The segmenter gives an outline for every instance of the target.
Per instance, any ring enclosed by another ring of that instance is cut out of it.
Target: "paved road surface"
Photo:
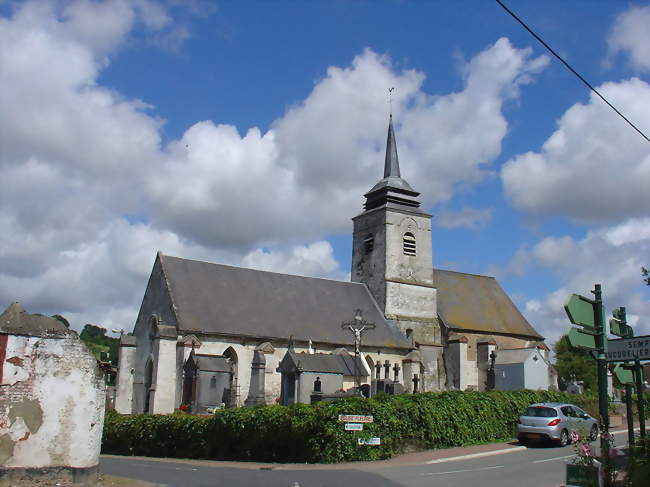
[[[335,466],[311,465],[288,465],[240,464],[221,462],[147,459],[112,456],[101,456],[100,467],[103,473],[151,482],[158,485],[192,487],[252,486],[267,487],[345,487],[349,486],[372,487],[462,487],[476,485],[483,487],[556,487],[564,483],[565,464],[573,455],[573,446],[561,448],[543,445],[524,447],[501,444],[480,448],[480,453],[471,453],[477,449],[455,449],[459,456],[445,458],[441,451],[424,452],[417,454],[415,463],[404,464],[404,457],[384,462],[347,464]],[[627,437],[623,431],[616,435],[617,444],[624,444]]]

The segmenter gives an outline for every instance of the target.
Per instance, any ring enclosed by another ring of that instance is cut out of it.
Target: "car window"
[[[534,406],[527,408],[523,415],[531,417],[557,417],[557,411],[552,408],[540,406]]]
[[[574,413],[573,409],[569,406],[564,406],[560,408],[563,414],[568,417],[574,417],[575,414]]]
[[[583,417],[586,413],[582,410],[576,406],[571,407],[573,408],[578,418],[579,417]]]

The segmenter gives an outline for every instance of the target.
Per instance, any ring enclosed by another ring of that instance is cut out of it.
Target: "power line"
[[[582,76],[572,67],[543,40],[533,31],[514,13],[499,0],[495,1],[518,22],[553,55],[560,61],[592,91],[599,97],[647,141],[650,142],[650,139],[626,117],[614,106]]]

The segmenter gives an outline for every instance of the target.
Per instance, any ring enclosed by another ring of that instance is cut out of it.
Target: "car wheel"
[[[594,441],[597,439],[598,435],[598,429],[597,425],[593,425],[591,429],[590,436],[590,441]]]
[[[568,432],[565,428],[561,433],[560,435],[559,444],[561,447],[568,445],[570,441],[569,437]]]

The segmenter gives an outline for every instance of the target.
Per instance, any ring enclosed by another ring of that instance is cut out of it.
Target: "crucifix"
[[[364,321],[361,309],[356,309],[354,319],[352,322],[344,322],[341,326],[342,329],[349,329],[354,335],[355,354],[354,357],[355,387],[357,392],[360,392],[360,386],[361,386],[359,366],[358,364],[360,355],[360,346],[362,337],[362,333],[366,330],[370,330],[376,327],[375,323]]]

